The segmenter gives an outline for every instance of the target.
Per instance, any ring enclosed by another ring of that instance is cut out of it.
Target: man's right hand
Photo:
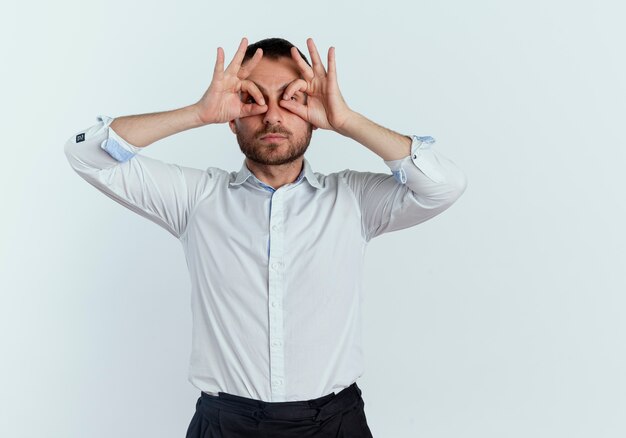
[[[244,36],[235,55],[228,67],[224,71],[224,50],[219,46],[212,80],[208,89],[203,96],[195,105],[200,121],[205,124],[225,123],[236,118],[240,118],[264,113],[268,110],[261,92],[253,82],[246,80],[263,56],[262,49],[258,48],[253,57],[246,62],[245,67],[241,65],[248,43]],[[240,91],[245,91],[254,99],[254,103],[241,102]]]

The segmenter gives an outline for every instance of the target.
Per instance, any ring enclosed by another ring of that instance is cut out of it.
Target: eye
[[[246,104],[251,104],[256,103],[256,102],[251,94],[246,93],[242,93],[241,97],[241,101]]]

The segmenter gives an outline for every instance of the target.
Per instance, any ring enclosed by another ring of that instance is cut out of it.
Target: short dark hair
[[[268,58],[274,60],[276,60],[282,57],[292,58],[290,50],[291,48],[296,46],[285,39],[279,38],[267,38],[256,42],[248,46],[243,59],[242,63],[252,58],[258,48],[261,48],[263,52],[263,58]],[[300,55],[305,61],[307,65],[311,66],[306,56],[296,47]]]

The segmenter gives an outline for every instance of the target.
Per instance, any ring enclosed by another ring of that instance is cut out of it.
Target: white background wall
[[[340,88],[350,107],[396,132],[435,136],[438,150],[455,161],[468,174],[469,186],[460,200],[440,216],[411,229],[380,236],[371,242],[366,264],[365,373],[359,380],[374,437],[569,437],[626,437],[626,370],[625,183],[625,7],[619,1],[544,1],[336,2],[163,2],[86,2],[64,0],[5,4],[0,14],[2,150],[0,236],[0,437],[184,437],[200,392],[186,380],[191,331],[188,275],[181,244],[164,230],[99,193],[70,170],[62,146],[72,134],[95,123],[97,114],[118,116],[176,109],[197,101],[209,85],[217,46],[223,46],[229,63],[243,35],[251,42],[276,35],[291,40],[307,55],[305,39],[313,36],[325,60],[328,48],[335,45]],[[226,124],[184,132],[151,145],[145,155],[188,166],[239,169],[243,157]],[[307,156],[315,170],[324,173],[346,169],[388,172],[382,160],[354,141],[317,130]]]

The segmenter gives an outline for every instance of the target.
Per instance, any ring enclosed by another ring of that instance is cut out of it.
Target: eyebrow
[[[258,84],[254,82],[253,82],[259,89],[262,93],[266,93],[267,95],[267,91],[265,88]],[[290,82],[283,84],[278,90],[278,92],[281,92],[285,90],[286,88],[290,83]]]

